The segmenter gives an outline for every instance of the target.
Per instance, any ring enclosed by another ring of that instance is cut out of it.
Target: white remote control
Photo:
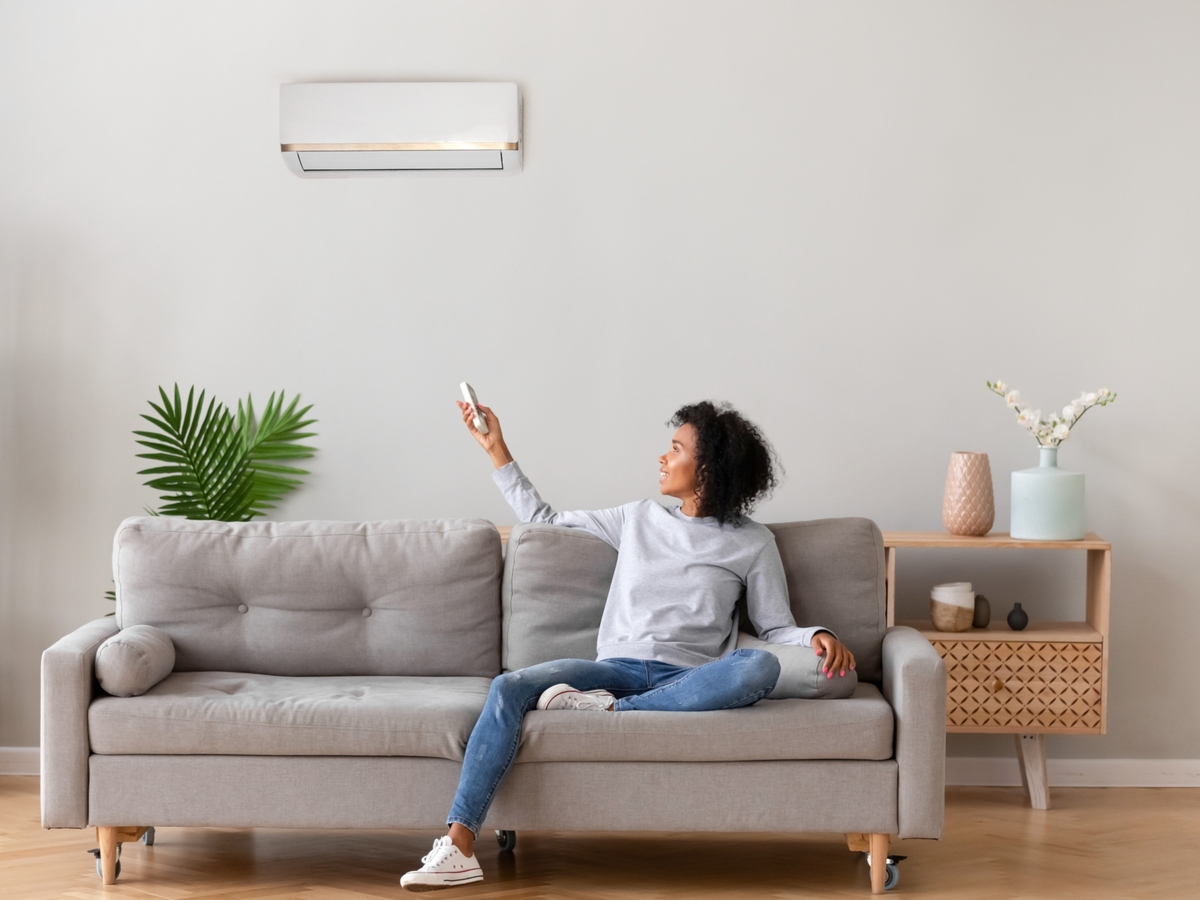
[[[488,434],[489,430],[484,416],[479,413],[477,398],[473,389],[469,383],[464,381],[459,385],[465,402],[470,406],[473,414],[473,422],[477,430],[482,434]]]

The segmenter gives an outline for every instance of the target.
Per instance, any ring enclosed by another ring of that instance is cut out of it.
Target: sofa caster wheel
[[[496,834],[500,850],[504,852],[512,852],[515,846],[516,840],[516,835],[515,831],[507,830],[496,830]]]
[[[899,881],[900,876],[898,866],[890,863],[886,867],[886,874],[884,886],[884,890],[892,890]]]
[[[141,838],[142,844],[146,846],[153,846],[155,841],[155,828],[151,826],[146,829]]]

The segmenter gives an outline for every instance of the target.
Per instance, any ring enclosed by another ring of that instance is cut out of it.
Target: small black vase
[[[1029,620],[1028,616],[1021,606],[1021,602],[1017,602],[1007,617],[1007,622],[1011,630],[1020,631],[1024,629],[1028,624]]]

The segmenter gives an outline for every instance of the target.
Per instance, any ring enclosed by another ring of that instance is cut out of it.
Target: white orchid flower
[[[1034,436],[1041,447],[1056,447],[1063,441],[1067,440],[1073,427],[1085,411],[1096,405],[1104,405],[1112,401],[1116,395],[1105,387],[1096,392],[1083,392],[1062,409],[1061,413],[1052,413],[1048,421],[1041,419],[1041,411],[1028,408],[1018,390],[1008,390],[1004,381],[988,382],[992,390],[1004,397],[1006,404],[1016,412],[1018,423]]]

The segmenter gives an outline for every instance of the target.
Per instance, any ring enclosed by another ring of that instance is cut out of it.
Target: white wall
[[[941,489],[951,450],[988,451],[997,476],[999,528],[1007,527],[1009,471],[1035,464],[1036,451],[983,381],[1001,376],[1049,411],[1087,387],[1119,390],[1115,406],[1091,413],[1061,454],[1062,465],[1087,472],[1090,527],[1115,543],[1109,735],[1051,740],[1052,756],[1200,759],[1197,546],[1200,542],[1200,432],[1193,365],[1200,277],[1200,7],[1193,3],[766,3],[349,2],[63,3],[0,3],[0,437],[4,549],[0,611],[0,747],[37,744],[39,652],[65,632],[108,611],[110,537],[120,519],[156,502],[138,476],[131,432],[158,384],[198,384],[227,400],[284,387],[315,404],[321,451],[308,484],[279,513],[292,518],[481,516],[512,522],[452,404],[463,377],[500,413],[513,450],[548,499],[563,509],[611,505],[654,493],[666,419],[679,404],[705,397],[730,400],[766,428],[789,473],[763,521],[861,513],[889,528],[940,528]],[[277,156],[277,90],[281,81],[487,79],[519,81],[525,93],[526,172],[515,178],[299,181]],[[1082,616],[1081,558],[1023,553],[1013,558],[909,557],[900,567],[905,608],[918,613],[931,581],[971,577],[1005,610],[1018,598],[1037,616]],[[1007,738],[952,739],[955,755],[1008,754]]]

